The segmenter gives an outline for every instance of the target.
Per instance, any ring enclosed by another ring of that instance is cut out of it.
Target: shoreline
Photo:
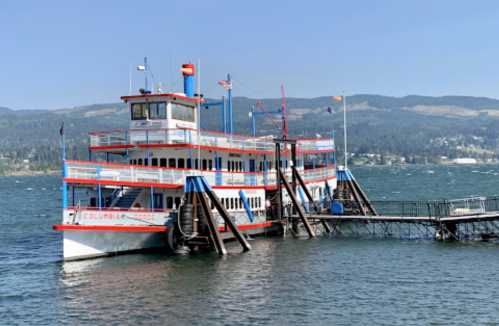
[[[389,166],[400,166],[433,165],[476,165],[493,164],[497,164],[497,162],[488,162],[466,163],[455,163],[451,161],[447,161],[437,164],[402,164],[380,165],[371,165],[367,164],[357,165],[349,165],[349,167],[369,167],[376,166],[380,167]],[[9,176],[28,176],[51,175],[62,175],[62,170],[55,170],[57,171],[52,171],[48,174],[43,171],[20,171],[8,172],[4,175],[0,175],[0,177]]]
[[[60,171],[52,171],[48,174],[44,172],[46,171],[20,171],[8,172],[4,175],[1,176],[30,176],[49,175],[62,175],[62,170],[58,170]]]

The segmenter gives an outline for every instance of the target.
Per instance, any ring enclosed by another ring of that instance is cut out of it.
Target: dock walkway
[[[439,240],[495,240],[499,234],[499,197],[478,197],[438,202],[431,201],[425,202],[391,202],[387,201],[369,202],[375,209],[376,215],[372,214],[366,207],[355,207],[346,214],[318,214],[318,212],[329,211],[323,208],[328,207],[329,203],[322,203],[317,208],[317,203],[308,203],[310,213],[306,216],[318,232],[350,236],[393,236],[415,238],[433,238]],[[296,232],[296,225],[300,220],[299,215],[295,214],[288,217]]]

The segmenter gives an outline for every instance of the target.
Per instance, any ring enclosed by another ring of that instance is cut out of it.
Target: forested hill
[[[377,164],[390,163],[440,163],[444,157],[450,160],[459,157],[474,157],[486,162],[499,157],[499,99],[458,96],[435,97],[409,96],[399,98],[374,95],[356,95],[347,98],[348,144],[352,163],[372,163]],[[59,133],[62,117],[66,120],[66,138],[67,158],[85,160],[88,156],[88,132],[97,130],[126,129],[129,125],[129,105],[122,103],[90,105],[68,109],[50,111],[28,110],[17,111],[0,106],[0,173],[24,169],[39,170],[60,168],[61,142]],[[311,99],[295,98],[286,98],[286,105],[288,112],[288,130],[291,137],[330,137],[333,120],[338,150],[342,154],[343,134],[343,103],[333,100],[330,95]],[[251,119],[248,114],[258,101],[269,111],[281,110],[282,99],[252,99],[237,96],[234,101],[234,129],[237,134],[251,134]],[[205,129],[222,131],[221,107],[201,107],[202,125]],[[280,135],[278,131],[265,115],[257,115],[256,119],[257,125],[257,135]],[[334,115],[327,113],[327,107],[333,108]],[[280,116],[274,115],[275,120],[280,124]],[[206,102],[220,101],[207,99]]]

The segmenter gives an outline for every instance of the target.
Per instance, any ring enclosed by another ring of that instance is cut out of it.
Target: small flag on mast
[[[217,83],[221,85],[228,90],[231,90],[232,88],[232,86],[231,81],[223,80],[222,80]]]
[[[63,135],[64,133],[64,122],[63,120],[61,126],[60,131],[60,135]]]
[[[329,114],[332,114],[333,113],[333,109],[330,107],[329,106],[327,110]]]
[[[340,96],[333,96],[333,99],[337,101],[341,101],[342,99],[342,97]]]

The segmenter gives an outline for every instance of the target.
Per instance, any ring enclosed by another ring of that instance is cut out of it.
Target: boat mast
[[[288,140],[287,130],[286,111],[285,102],[285,98],[284,87],[282,84],[281,88],[282,92],[282,113],[283,127],[284,139]]]
[[[200,117],[201,119],[200,108],[201,93],[200,74],[200,61],[198,58],[197,63],[197,79],[198,83],[197,88],[198,92],[197,93],[197,100],[198,98],[197,105],[198,124],[197,128],[198,132],[197,138],[198,144],[200,143],[200,138],[201,140],[200,134],[201,122]],[[201,174],[201,167],[202,169],[201,162],[201,149],[199,145],[198,147],[198,172],[200,176]]]
[[[345,93],[343,90],[343,101],[344,119],[344,151],[345,159],[344,157],[345,163],[344,162],[345,168],[346,171],[348,169],[347,164],[347,158],[348,154],[347,149],[347,134],[346,115],[346,102]]]

